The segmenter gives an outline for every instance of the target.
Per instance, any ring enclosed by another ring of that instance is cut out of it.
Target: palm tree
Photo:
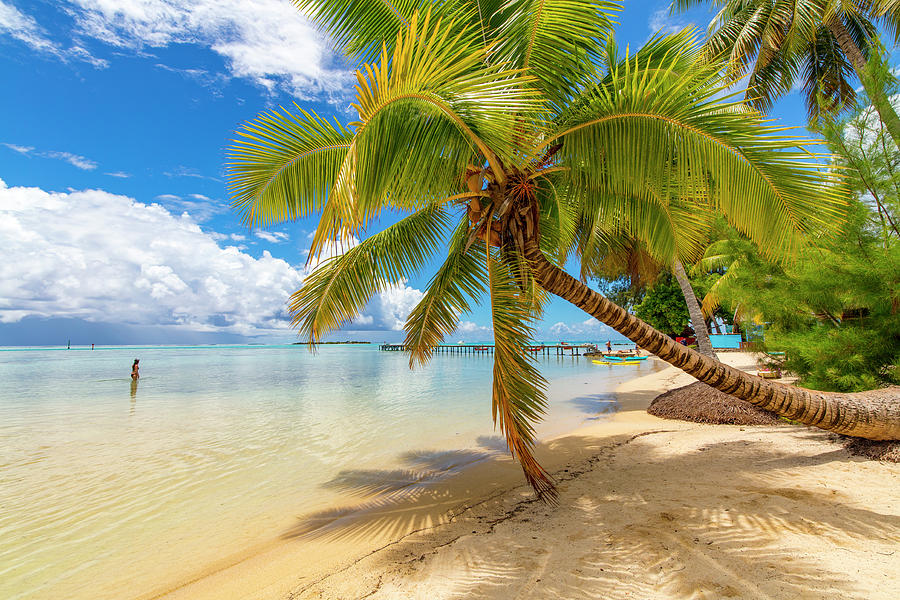
[[[877,25],[882,25],[897,41],[900,22],[900,3],[895,0],[672,0],[672,10],[677,11],[708,3],[717,11],[710,24],[706,48],[712,55],[727,55],[729,76],[736,80],[748,74],[747,101],[759,110],[765,110],[780,96],[792,90],[797,79],[801,79],[810,119],[815,121],[821,113],[833,113],[853,101],[855,94],[850,77],[855,72],[895,143],[900,148],[900,119],[874,70],[885,70],[881,57],[883,50],[878,40]]]
[[[698,350],[703,355],[716,359],[717,356],[712,346],[706,322],[706,317],[702,310],[684,267],[680,261],[676,260],[673,264],[672,271],[682,291],[687,307],[697,342]]]
[[[655,281],[663,270],[671,270],[682,292],[697,342],[698,351],[711,358],[718,358],[712,346],[706,321],[706,316],[699,303],[689,278],[680,260],[675,256],[670,265],[664,266],[647,253],[640,242],[620,232],[612,232],[603,236],[602,246],[594,242],[595,247],[589,255],[595,260],[585,257],[581,260],[581,279],[586,280],[590,277],[616,278],[625,277],[632,289],[638,289]]]
[[[244,125],[230,149],[229,184],[235,204],[249,227],[320,214],[310,256],[352,237],[364,240],[339,256],[323,261],[292,297],[290,306],[298,332],[314,343],[356,317],[374,295],[416,275],[438,251],[446,255],[405,324],[410,366],[430,360],[434,346],[456,329],[460,314],[488,298],[494,331],[493,414],[527,480],[543,498],[555,495],[552,479],[533,457],[534,425],[545,409],[545,383],[529,350],[535,326],[550,293],[567,300],[662,358],[714,387],[795,420],[847,434],[880,439],[900,438],[900,413],[895,402],[874,405],[851,395],[824,394],[771,383],[710,359],[675,342],[612,303],[562,269],[571,253],[591,257],[584,240],[613,222],[635,235],[655,257],[698,257],[712,209],[722,212],[740,231],[764,247],[789,254],[801,245],[803,233],[826,227],[842,216],[846,198],[840,185],[802,150],[804,141],[792,138],[737,102],[722,101],[721,65],[700,62],[700,47],[688,33],[654,39],[634,55],[621,56],[610,36],[609,3],[602,0],[416,1],[391,4],[378,0],[297,0],[358,66],[354,121],[345,126],[301,109],[265,112]],[[409,215],[366,238],[366,233],[385,209]]]

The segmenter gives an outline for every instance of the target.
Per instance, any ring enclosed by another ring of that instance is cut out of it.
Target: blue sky
[[[330,51],[327,38],[315,31],[287,0],[0,0],[0,107],[0,243],[6,252],[0,268],[0,345],[30,344],[159,343],[259,341],[293,341],[296,335],[287,327],[285,301],[302,281],[312,222],[302,221],[249,232],[230,209],[224,174],[225,152],[235,128],[261,111],[297,102],[305,108],[347,121],[353,78],[344,60]],[[374,300],[355,324],[332,337],[377,340],[400,340],[400,325],[432,274],[427,273]],[[653,33],[709,20],[705,10],[675,18],[666,14],[667,2],[628,2],[618,17],[618,42],[639,46]],[[559,299],[550,305],[537,336],[543,339],[602,339],[619,337]],[[481,309],[462,317],[461,329],[449,341],[488,339],[488,314]],[[804,111],[797,96],[780,102],[773,113],[785,124],[804,125]]]

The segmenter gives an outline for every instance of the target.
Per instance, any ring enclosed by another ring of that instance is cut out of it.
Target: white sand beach
[[[658,393],[693,381],[672,367],[628,382],[617,390],[621,410],[612,417],[543,443],[538,455],[559,480],[559,506],[549,506],[535,500],[512,462],[501,459],[479,462],[448,481],[364,497],[362,510],[335,510],[304,517],[278,542],[231,558],[191,582],[157,595],[169,598],[424,598],[896,598],[900,577],[900,465],[874,462],[851,456],[825,432],[790,425],[757,427],[696,424],[662,420],[645,413],[646,406]],[[724,354],[725,361],[750,371],[755,367],[749,354]]]

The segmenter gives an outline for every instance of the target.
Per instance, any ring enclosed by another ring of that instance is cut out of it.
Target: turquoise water
[[[7,350],[0,357],[0,598],[130,598],[167,584],[160,577],[186,578],[221,556],[281,535],[299,514],[353,501],[331,484],[347,469],[411,469],[409,456],[466,448],[470,462],[503,450],[491,423],[491,356],[437,355],[428,367],[410,372],[405,354],[378,351],[377,345],[323,346],[315,355],[302,346],[262,346]],[[539,435],[559,434],[612,409],[615,403],[603,396],[626,378],[651,371],[652,364],[616,369],[596,367],[587,358],[541,358],[541,370],[551,382],[551,410]],[[431,460],[428,469],[445,473],[465,466],[464,460]],[[129,376],[133,359],[140,358],[142,378],[134,388]]]

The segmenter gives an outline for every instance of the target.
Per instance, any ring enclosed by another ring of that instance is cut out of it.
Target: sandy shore
[[[188,584],[161,595],[167,598],[422,598],[895,598],[900,587],[900,465],[869,462],[849,455],[822,432],[787,425],[764,427],[713,426],[661,420],[646,414],[645,408],[659,392],[694,381],[672,367],[623,384],[617,391],[620,410],[613,416],[542,444],[538,455],[559,480],[560,504],[555,508],[538,503],[522,482],[518,467],[502,457],[480,462],[440,485],[425,484],[379,494],[364,477],[347,481],[347,491],[361,496],[363,511],[336,510],[301,517],[294,529],[267,547],[249,549],[245,556],[229,558]],[[754,369],[751,357],[736,353],[723,355],[735,367]]]

